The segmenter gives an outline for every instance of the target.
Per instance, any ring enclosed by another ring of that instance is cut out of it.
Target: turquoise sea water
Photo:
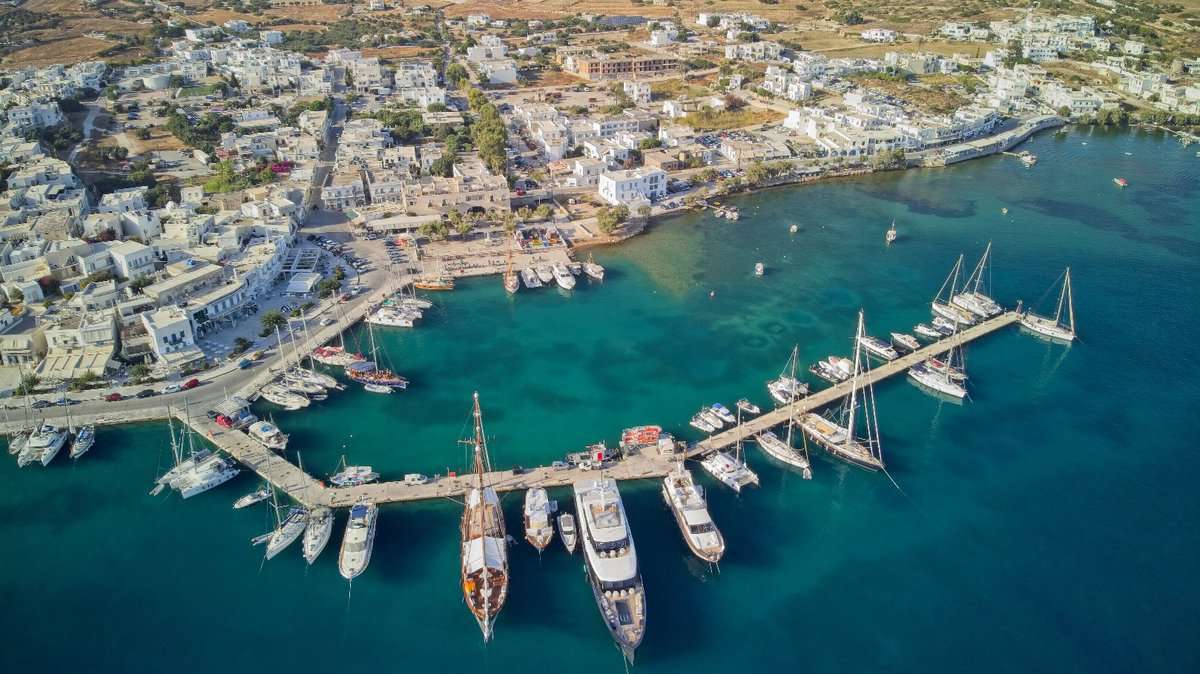
[[[895,482],[817,457],[810,482],[749,451],[763,486],[739,497],[702,477],[729,549],[718,574],[690,559],[654,482],[621,484],[647,587],[650,617],[635,670],[651,672],[719,671],[1176,672],[1197,670],[1197,524],[1195,416],[1200,395],[1195,344],[1200,340],[1200,158],[1159,136],[1074,133],[1036,138],[1029,146],[1042,160],[1030,171],[1011,158],[772,191],[738,199],[745,217],[737,224],[698,214],[671,220],[621,247],[596,253],[610,273],[604,285],[581,284],[571,297],[547,289],[507,298],[496,279],[461,283],[416,330],[378,332],[391,362],[415,382],[409,391],[388,397],[347,390],[302,413],[274,412],[310,471],[328,474],[343,453],[390,476],[462,468],[471,392],[479,389],[495,464],[543,464],[636,423],[659,423],[688,438],[687,418],[702,404],[748,396],[765,406],[764,381],[780,370],[795,342],[804,362],[848,350],[856,310],[866,309],[868,330],[882,336],[928,318],[927,304],[960,251],[973,263],[987,241],[994,241],[994,296],[1010,305],[1020,298],[1049,310],[1062,267],[1071,264],[1081,341],[1070,348],[1045,344],[1011,328],[968,348],[971,400],[962,406],[938,402],[899,377],[876,388],[884,454]],[[266,528],[266,510],[232,511],[229,503],[255,486],[248,475],[190,501],[145,495],[165,456],[165,425],[102,428],[96,448],[75,466],[62,458],[46,471],[0,464],[0,672],[622,671],[621,660],[596,612],[579,562],[556,545],[540,558],[523,542],[512,550],[513,587],[493,644],[484,647],[458,593],[458,505],[448,502],[384,507],[372,564],[350,591],[335,569],[340,528],[319,563],[307,569],[296,548],[265,564],[248,540]],[[505,499],[510,531],[520,537],[520,496]],[[882,234],[894,217],[902,238],[886,249]],[[760,259],[769,274],[752,275]]]

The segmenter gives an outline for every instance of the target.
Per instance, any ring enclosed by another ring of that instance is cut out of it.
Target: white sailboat
[[[795,377],[798,358],[798,345],[796,345],[779,377],[767,383],[767,389],[772,398],[780,405],[788,404],[799,398],[808,394],[808,385]]]
[[[865,355],[859,338],[865,334],[863,312],[860,311],[854,347],[854,360],[850,392],[837,420],[811,412],[801,416],[800,425],[804,433],[832,456],[857,466],[871,470],[885,468],[881,453],[872,386],[866,376],[869,369],[869,360]],[[864,417],[861,425],[856,422],[860,411]],[[861,437],[856,433],[860,429],[864,430]]]
[[[80,427],[76,433],[68,456],[72,459],[77,459],[91,449],[95,441],[95,431],[94,426],[89,424]]]
[[[982,256],[973,271],[964,284],[963,291],[953,296],[950,301],[958,307],[962,308],[981,318],[990,318],[1000,314],[1004,309],[988,295],[990,283],[990,270],[989,263],[992,244],[989,241]],[[989,279],[985,280],[985,274]]]
[[[797,397],[794,390],[788,402],[789,417],[787,423],[786,442],[779,439],[772,431],[764,431],[755,436],[756,442],[763,451],[776,460],[800,470],[804,479],[811,479],[812,475],[811,466],[807,451],[799,452],[792,447],[792,433],[795,425],[794,410]],[[790,378],[794,380],[798,349],[798,345],[792,354]]]
[[[331,537],[334,521],[333,511],[326,507],[318,507],[309,512],[307,525],[305,529],[302,541],[302,550],[305,561],[310,565],[314,563],[326,546]]]
[[[1034,314],[1030,311],[1026,311],[1019,322],[1023,327],[1038,335],[1057,341],[1072,342],[1075,338],[1076,333],[1070,273],[1069,266],[1064,273],[1063,283],[1054,317],[1042,317]]]
[[[307,525],[308,519],[308,510],[298,507],[292,507],[288,509],[286,516],[279,516],[280,507],[276,502],[275,507],[276,519],[278,523],[277,528],[271,532],[267,542],[265,557],[269,560],[280,553],[300,537]]]
[[[976,321],[974,314],[952,303],[952,299],[958,294],[958,283],[962,268],[963,257],[960,253],[950,273],[930,304],[933,314],[953,323],[965,326],[973,325]]]
[[[960,400],[966,398],[967,392],[964,383],[966,377],[961,366],[962,360],[962,353],[961,344],[954,343],[951,347],[946,356],[945,362],[939,359],[931,358],[910,368],[908,372],[909,378],[935,393],[945,395]],[[957,340],[957,336],[951,338]]]

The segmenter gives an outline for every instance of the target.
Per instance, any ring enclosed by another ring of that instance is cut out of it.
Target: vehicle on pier
[[[492,639],[495,619],[506,601],[510,579],[507,555],[507,538],[503,513],[496,490],[485,483],[485,475],[491,468],[483,427],[478,392],[473,395],[474,447],[473,461],[474,485],[467,494],[460,526],[461,540],[461,569],[460,584],[466,604],[479,625],[485,642]]]
[[[725,550],[725,542],[709,512],[703,488],[696,484],[691,474],[680,461],[672,471],[664,478],[662,489],[664,500],[673,513],[685,542],[694,555],[706,562],[714,564],[720,560]]]
[[[1054,317],[1042,317],[1026,311],[1020,321],[1021,326],[1037,335],[1057,341],[1072,342],[1075,338],[1075,323],[1069,266],[1064,273],[1063,283]]]
[[[884,464],[881,453],[872,387],[869,378],[869,359],[865,356],[860,338],[865,335],[863,311],[860,311],[854,346],[854,353],[850,392],[844,405],[829,418],[814,412],[805,413],[799,420],[800,427],[807,436],[832,456],[856,466],[871,470],[884,469]],[[865,429],[861,438],[856,431]],[[861,411],[862,423],[857,422]]]
[[[375,536],[378,513],[378,506],[363,499],[351,508],[341,545],[338,564],[340,574],[346,579],[351,581],[365,571],[370,561]]]
[[[635,544],[616,482],[611,477],[578,481],[573,484],[574,498],[579,520],[585,568],[598,607],[605,624],[628,663],[633,663],[636,649],[644,637],[647,618],[646,597],[638,566]]]
[[[554,532],[551,513],[553,509],[552,504],[544,488],[532,488],[526,491],[524,502],[523,516],[525,535],[526,540],[541,553],[548,546],[553,538]]]

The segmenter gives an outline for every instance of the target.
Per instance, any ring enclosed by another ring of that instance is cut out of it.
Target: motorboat
[[[899,355],[895,349],[888,343],[875,337],[865,335],[861,337],[861,343],[864,350],[868,353],[876,357],[886,361],[895,360]]]
[[[542,287],[542,283],[535,270],[527,267],[520,272],[521,278],[527,289],[534,289]]]
[[[808,385],[789,375],[783,375],[778,378],[769,382],[767,386],[769,392],[771,396],[778,404],[783,405],[788,404],[808,394],[809,390]]]
[[[717,416],[722,421],[727,424],[734,424],[738,421],[733,413],[721,403],[715,403],[710,406],[711,412]]]
[[[378,506],[364,500],[352,506],[340,548],[338,565],[340,574],[348,580],[352,580],[363,572],[369,564],[375,537],[378,514]]]
[[[364,390],[374,393],[381,394],[391,394],[394,389],[390,386],[382,385],[380,384],[368,383],[364,385]]]
[[[632,663],[636,649],[644,637],[647,619],[646,596],[639,569],[632,533],[616,482],[611,477],[576,481],[573,488],[587,575],[599,610],[605,624],[628,662]]]
[[[935,301],[931,302],[931,308],[935,318],[942,318],[952,323],[956,322],[963,326],[968,326],[972,325],[977,321],[973,313],[956,305]]]
[[[336,487],[352,487],[370,483],[379,479],[379,473],[375,472],[371,466],[344,466],[340,471],[330,476],[329,482]]]
[[[548,285],[555,282],[555,277],[550,267],[545,265],[539,265],[533,269],[543,285]]]
[[[664,500],[674,515],[685,543],[696,557],[711,564],[718,563],[725,550],[725,542],[708,510],[704,491],[702,487],[696,483],[691,474],[681,462],[663,479],[662,492]]]
[[[896,349],[910,352],[918,350],[921,346],[917,339],[911,335],[903,333],[892,332],[891,337],[893,345]]]
[[[718,430],[716,427],[706,420],[704,418],[701,414],[696,414],[690,419],[689,424],[694,428],[706,433],[712,433]]]
[[[756,276],[763,276],[765,273],[765,265],[761,262],[757,262],[754,268],[754,272]]]
[[[574,288],[576,283],[575,279],[566,266],[562,263],[558,263],[553,266],[552,270],[554,279],[560,288],[566,290],[570,290]]]
[[[182,498],[186,499],[207,491],[221,485],[235,477],[242,472],[235,461],[217,456],[212,454],[208,460],[192,473],[181,480],[176,488],[177,488]]]
[[[751,415],[757,415],[761,413],[761,409],[756,405],[752,403],[747,399],[744,398],[737,401],[736,406],[738,408],[744,412]]]
[[[271,493],[269,488],[264,486],[237,499],[233,504],[233,509],[243,509],[263,501],[270,497]]]
[[[934,329],[941,333],[942,336],[949,336],[955,334],[959,327],[953,322],[941,316],[934,316],[932,320],[932,325]]]
[[[913,328],[918,337],[923,337],[932,340],[938,340],[945,336],[942,332],[927,324],[923,323],[919,323]]]
[[[755,436],[756,444],[769,456],[778,461],[801,471],[804,479],[811,479],[812,475],[810,462],[807,456],[797,451],[787,442],[777,436],[771,431],[765,431]]]
[[[95,439],[95,430],[93,425],[83,425],[76,433],[69,452],[69,458],[74,459],[78,458],[87,452],[94,445]]]
[[[317,507],[309,512],[307,525],[305,529],[302,541],[302,549],[304,558],[308,565],[313,564],[325,547],[330,539],[334,523],[334,516],[332,510],[326,507]]]
[[[288,442],[288,436],[284,434],[272,423],[265,421],[259,421],[249,427],[247,433],[250,437],[266,448],[277,451],[281,451],[285,450]]]
[[[570,513],[559,513],[557,521],[559,535],[562,542],[569,554],[573,554],[577,546],[578,539],[574,515]]]
[[[718,430],[724,427],[725,423],[722,418],[709,408],[702,408],[698,413],[701,418]]]
[[[274,557],[300,537],[307,525],[308,517],[308,512],[305,508],[294,507],[289,509],[288,513],[281,523],[271,534],[268,540],[265,555],[268,560]]]
[[[523,515],[525,539],[540,552],[548,546],[553,538],[554,530],[551,513],[551,503],[544,488],[530,488],[525,494]]]
[[[595,262],[590,253],[588,259],[583,265],[583,270],[586,275],[591,278],[598,281],[603,281],[606,269],[603,266]]]

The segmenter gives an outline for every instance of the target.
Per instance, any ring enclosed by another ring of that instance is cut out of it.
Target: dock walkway
[[[470,474],[442,477],[424,484],[408,484],[400,480],[352,487],[332,488],[261,446],[243,433],[222,428],[205,418],[191,418],[192,426],[216,445],[305,506],[347,507],[361,500],[377,503],[389,503],[460,497],[473,487],[474,477]],[[831,404],[849,395],[852,383],[848,381],[816,392],[789,406],[783,406],[687,447],[686,457],[693,458],[724,449],[786,422],[789,418]],[[968,343],[1019,321],[1020,313],[1007,312],[968,328],[956,335],[939,341],[871,369],[859,382],[860,387],[871,385],[898,374],[929,358],[943,354],[956,345]],[[485,476],[486,483],[501,492],[540,487],[562,487],[598,474],[597,470],[574,467],[538,467],[518,474],[510,470],[491,472]],[[620,480],[648,479],[665,476],[678,458],[677,454],[663,453],[652,447],[621,459],[604,471],[604,476]]]

